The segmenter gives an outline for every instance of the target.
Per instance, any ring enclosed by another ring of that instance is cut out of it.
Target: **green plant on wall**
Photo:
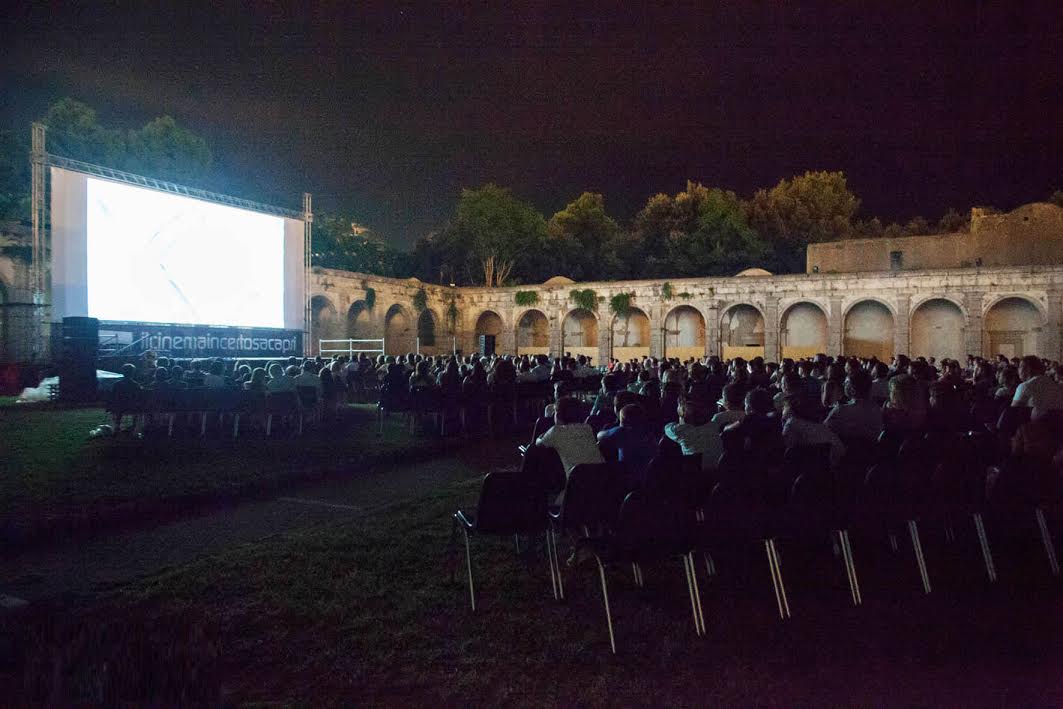
[[[610,311],[619,317],[623,317],[629,313],[632,307],[632,302],[634,298],[634,294],[630,292],[614,294],[610,299]]]
[[[570,292],[570,300],[578,307],[586,310],[593,311],[597,309],[599,299],[594,290],[588,289],[575,289]]]
[[[538,294],[534,291],[520,291],[520,290],[515,293],[514,300],[516,305],[521,306],[530,306],[538,303]]]
[[[661,293],[662,297],[666,300],[671,300],[674,296],[674,290],[672,284],[669,282],[665,282],[661,287]]]
[[[616,316],[617,322],[623,320],[624,329],[622,342],[621,346],[627,346],[629,339],[631,325],[629,315],[632,309],[632,302],[634,298],[634,294],[630,292],[614,294],[610,299],[610,310]]]
[[[414,309],[419,313],[423,312],[427,307],[427,294],[424,288],[419,288],[413,297],[412,301]]]
[[[374,288],[367,286],[365,288],[365,295],[364,300],[368,309],[372,309],[374,307],[376,299],[376,292]]]
[[[683,291],[678,294],[679,297],[684,300],[690,300],[693,296],[690,292],[686,291]]]

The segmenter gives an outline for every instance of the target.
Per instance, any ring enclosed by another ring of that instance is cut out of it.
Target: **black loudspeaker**
[[[496,337],[493,335],[481,335],[479,339],[479,349],[481,356],[493,356],[495,353],[495,345]]]
[[[99,322],[97,318],[81,317],[65,317],[62,323],[62,343],[59,373],[59,392],[61,400],[71,402],[90,402],[96,400],[97,388],[96,374],[99,339]]]

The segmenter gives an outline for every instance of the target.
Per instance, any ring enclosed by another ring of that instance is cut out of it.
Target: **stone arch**
[[[693,306],[684,304],[674,308],[667,313],[664,320],[664,355],[669,358],[677,358],[683,362],[692,358],[699,359],[705,356],[706,334],[706,324],[705,319],[701,312]]]
[[[994,357],[1000,353],[1009,358],[1033,354],[1043,355],[1040,335],[1047,320],[1044,312],[1039,303],[1025,296],[1013,295],[998,298],[987,307],[983,320],[985,357]]]
[[[367,303],[363,300],[356,300],[350,307],[347,313],[346,328],[347,337],[353,339],[369,339],[373,337],[373,329],[371,319],[371,311]]]
[[[615,315],[612,322],[612,357],[623,361],[634,358],[641,359],[649,356],[650,348],[650,321],[648,315],[642,310],[632,306],[624,316]]]
[[[523,312],[518,319],[516,329],[517,354],[548,354],[550,350],[549,321],[547,317],[540,309],[530,309]]]
[[[311,297],[310,302],[311,320],[310,325],[311,349],[312,353],[320,353],[320,340],[340,339],[343,334],[336,307],[327,296],[318,294]],[[326,350],[332,347],[326,346]]]
[[[416,326],[417,348],[420,353],[429,354],[434,354],[438,346],[441,333],[439,330],[440,321],[430,308],[426,308],[418,314]]]
[[[964,360],[966,355],[966,318],[963,308],[954,301],[944,297],[930,297],[922,300],[913,308],[909,321],[909,355],[915,357],[922,356],[935,358],[939,361],[944,358]]]
[[[720,341],[721,356],[725,359],[763,357],[765,352],[765,319],[760,309],[750,303],[734,303],[723,310],[721,314]]]
[[[852,303],[846,310],[843,317],[842,347],[844,355],[865,358],[874,357],[887,362],[894,356],[894,341],[895,319],[893,310],[886,302],[873,298],[863,298]]]
[[[592,311],[582,308],[576,308],[567,313],[562,320],[562,351],[568,353],[574,357],[582,355],[596,360],[598,356],[599,338],[599,321],[597,315]]]
[[[827,314],[819,304],[809,301],[797,301],[787,307],[780,318],[780,345],[783,358],[791,358],[795,359],[811,357],[819,353],[826,353],[829,348],[830,334]]]
[[[405,306],[396,303],[389,307],[385,314],[384,326],[385,349],[387,354],[392,355],[405,354],[414,351],[416,332],[416,322],[412,317],[409,311]]]

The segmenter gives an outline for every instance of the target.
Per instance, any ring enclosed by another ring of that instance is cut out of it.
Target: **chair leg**
[[[557,539],[552,529],[548,531],[553,550],[555,563],[555,567],[557,572],[557,579],[560,599],[564,601],[564,593],[562,572],[560,562],[560,558],[557,545]]]
[[[174,425],[175,418],[175,414],[171,413],[169,416],[168,425],[168,438],[172,438],[172,434]]]
[[[600,558],[596,557],[599,569],[600,579],[602,588],[603,598],[607,621],[610,642],[612,653],[616,655],[616,646],[612,620],[608,597],[605,570]]]
[[[781,620],[791,617],[790,611],[781,572],[781,566],[779,561],[774,538],[764,540],[765,545],[779,612]]]
[[[233,431],[233,439],[235,440],[238,436],[239,429],[240,413],[234,414]]]
[[[270,437],[272,425],[273,415],[269,414],[267,417],[266,432],[266,438]]]
[[[703,558],[706,568],[707,576],[711,578],[712,576],[716,575],[715,563],[713,557],[707,552],[703,552]]]
[[[913,519],[907,521],[910,536],[925,593],[929,595],[932,591],[930,581],[919,535],[917,522]]]
[[[467,566],[469,585],[470,601],[472,612],[476,611],[473,574],[471,563],[471,555],[468,530],[463,527],[463,531],[465,542],[467,562]]]
[[[684,566],[687,574],[688,588],[690,592],[691,601],[696,633],[702,637],[706,634],[703,610],[697,578],[696,567],[692,552],[683,555]]]
[[[557,582],[555,557],[551,538],[552,534],[550,529],[546,528],[544,543],[545,541],[547,555],[550,568],[552,591],[555,601],[560,600]]]
[[[201,429],[200,436],[205,438],[206,434],[207,418],[208,414],[204,411],[205,412],[201,412]]]
[[[974,512],[972,516],[983,557],[988,578],[992,582],[997,581],[997,576],[994,562],[982,516],[979,512]]]
[[[839,542],[850,586],[853,604],[854,606],[858,606],[862,604],[862,600],[850,542],[848,530],[842,529],[837,532],[839,538]]]
[[[889,534],[889,542],[893,552],[898,552],[899,548],[898,541],[896,535],[891,531]]]
[[[1046,519],[1042,508],[1039,506],[1035,508],[1035,515],[1052,574],[1054,576],[1059,576],[1060,570],[1052,537],[1047,525]]]

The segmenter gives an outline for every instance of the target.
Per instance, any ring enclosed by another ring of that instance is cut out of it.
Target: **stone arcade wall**
[[[661,291],[664,280],[545,285],[508,288],[447,288],[422,284],[415,279],[399,280],[323,269],[314,271],[312,289],[321,313],[312,336],[315,343],[321,332],[337,337],[387,337],[389,353],[414,350],[418,317],[434,320],[434,344],[420,347],[423,353],[477,350],[478,334],[497,334],[497,350],[503,353],[550,351],[594,354],[596,362],[643,355],[688,357],[695,355],[794,357],[820,352],[888,357],[898,353],[961,357],[969,353],[1019,355],[1033,353],[1059,360],[1063,325],[1063,266],[1022,267],[837,274],[818,274],[670,280],[673,296],[666,300]],[[574,288],[595,290],[600,305],[577,324],[570,293]],[[639,310],[624,322],[609,313],[609,297],[621,293],[633,293],[632,306]],[[531,307],[514,303],[516,290],[535,290],[539,301]],[[428,315],[418,314],[413,301],[419,288],[426,290]],[[365,285],[376,290],[374,307],[365,307]],[[458,311],[452,327],[446,315],[451,300]]]

